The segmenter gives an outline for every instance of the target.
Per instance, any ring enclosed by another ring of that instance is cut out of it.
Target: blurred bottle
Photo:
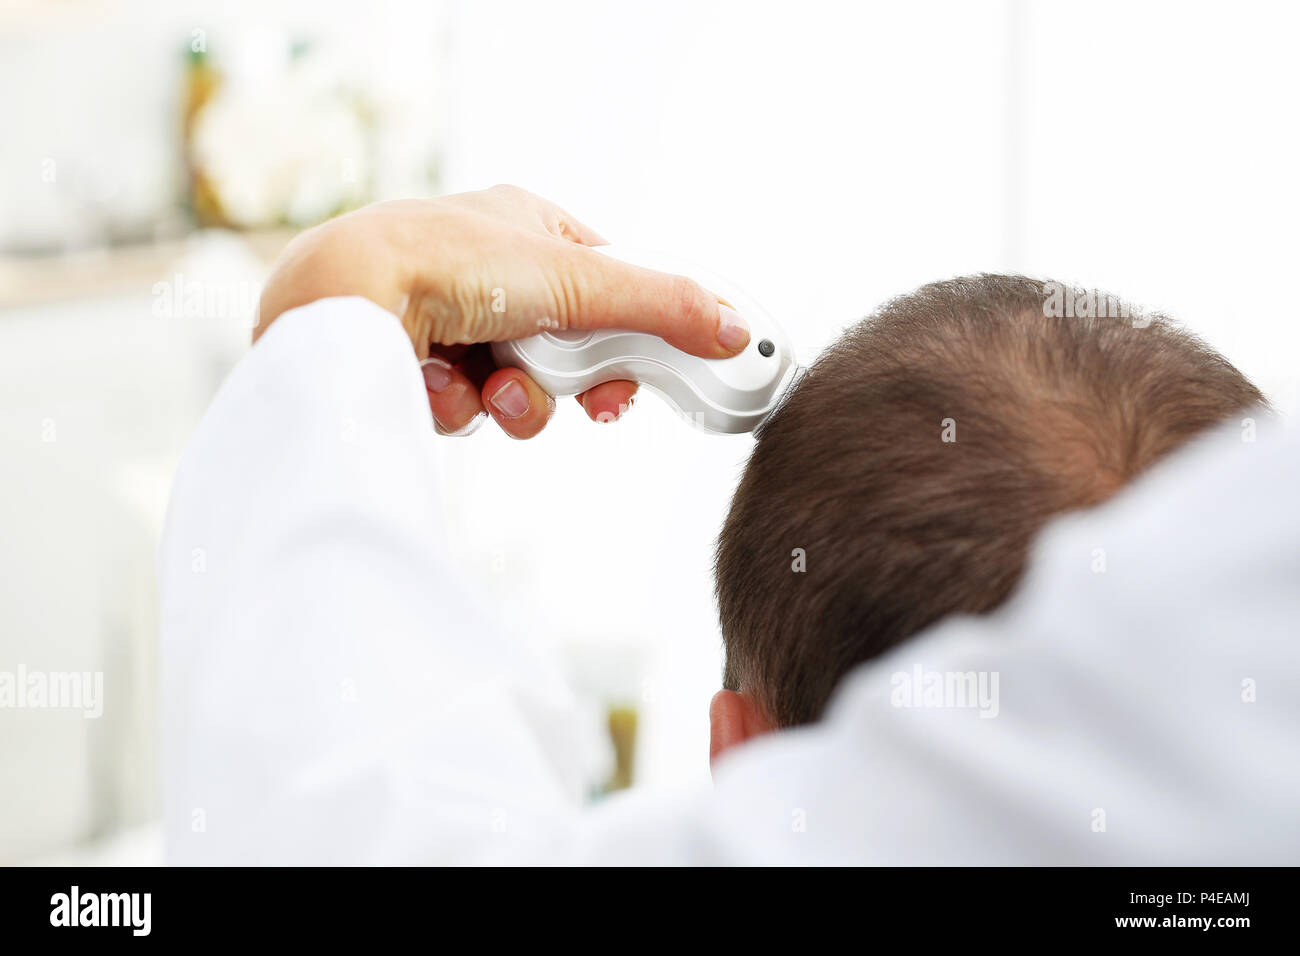
[[[194,144],[197,119],[202,109],[216,94],[220,85],[220,77],[205,49],[196,49],[192,42],[187,55],[183,101],[183,147],[192,215],[199,226],[230,226],[221,208],[221,204],[212,185],[196,161]]]
[[[634,781],[634,773],[639,715],[637,707],[626,705],[611,705],[608,710],[608,728],[614,751],[615,762],[613,770],[605,786],[607,792],[630,788]]]

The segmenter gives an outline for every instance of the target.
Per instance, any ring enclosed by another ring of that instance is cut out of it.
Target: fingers
[[[570,240],[578,244],[591,246],[609,243],[593,229],[576,219],[558,205],[518,187],[509,185],[498,185],[489,191],[501,196],[505,202],[516,203],[529,207],[534,210],[539,217],[544,228],[553,235]]]
[[[575,218],[559,207],[550,203],[550,212],[555,218],[551,221],[553,226],[551,231],[560,236],[582,245],[590,246],[609,245],[608,241],[593,229]]]
[[[442,434],[458,436],[472,434],[490,414],[511,437],[530,438],[540,432],[554,412],[555,401],[522,372],[515,369],[495,369],[488,349],[451,347],[432,354],[420,366],[437,430]],[[616,420],[632,406],[637,384],[629,381],[613,381],[596,386],[575,398],[593,421],[604,422]]]
[[[522,372],[512,368],[493,371],[479,385],[475,380],[474,370],[452,365],[439,355],[432,355],[420,364],[437,430],[448,435],[470,435],[489,414],[509,436],[521,439],[531,438],[540,432],[554,412],[555,401]]]
[[[492,373],[484,383],[482,390],[483,404],[489,414],[509,436],[519,439],[528,439],[539,433],[549,420],[555,409],[554,399],[519,369],[505,368]]]
[[[555,223],[561,236],[582,245],[590,246],[609,245],[608,241],[595,231],[578,220],[571,217],[557,206],[556,209],[560,217]]]
[[[483,422],[484,412],[479,389],[463,370],[452,365],[440,355],[433,354],[420,365],[432,413],[439,432],[451,435],[469,434]]]
[[[516,190],[533,201],[546,230],[556,236],[587,246],[607,245],[608,241],[593,229],[580,221],[556,204],[515,187],[495,187],[509,191]]]
[[[576,219],[559,206],[522,188],[507,184],[500,184],[489,189],[452,198],[472,202],[477,209],[487,208],[503,218],[523,225],[538,224],[549,234],[583,245],[604,245],[608,242],[593,229]]]
[[[684,351],[709,358],[726,358],[744,349],[750,339],[748,327],[740,315],[692,280],[627,264],[577,246],[553,243],[552,251],[561,307],[565,313],[560,320],[565,328],[624,328],[655,334]]]
[[[575,397],[586,413],[594,421],[603,423],[616,420],[632,406],[637,388],[636,383],[628,381],[612,381],[598,385]]]

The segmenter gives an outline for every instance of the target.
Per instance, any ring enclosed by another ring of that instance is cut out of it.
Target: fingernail
[[[739,351],[748,344],[750,337],[749,329],[743,318],[733,309],[725,305],[719,304],[720,323],[717,334],[717,340],[725,348],[731,351]]]
[[[512,419],[520,417],[529,410],[529,398],[526,390],[516,379],[511,379],[489,398],[489,402],[505,419]]]
[[[427,389],[434,393],[440,393],[449,385],[452,379],[452,367],[440,357],[431,356],[421,363],[421,369]]]

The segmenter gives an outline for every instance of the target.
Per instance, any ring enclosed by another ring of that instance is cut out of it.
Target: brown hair
[[[822,355],[761,429],[719,539],[716,557],[716,589],[726,654],[724,686],[752,694],[771,720],[784,727],[818,719],[841,676],[949,614],[990,612],[1010,594],[1022,575],[1030,542],[1051,516],[1099,503],[1144,469],[1209,426],[1265,402],[1260,392],[1224,358],[1162,316],[1134,313],[1116,299],[1017,276],[981,275],[930,284],[891,302],[851,329]]]

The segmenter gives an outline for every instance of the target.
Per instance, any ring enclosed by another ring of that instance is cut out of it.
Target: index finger
[[[690,278],[635,266],[594,252],[580,245],[554,243],[552,249],[561,289],[562,326],[577,329],[622,328],[658,335],[681,350],[707,358],[728,358],[746,348],[750,339],[748,325],[738,313]]]

